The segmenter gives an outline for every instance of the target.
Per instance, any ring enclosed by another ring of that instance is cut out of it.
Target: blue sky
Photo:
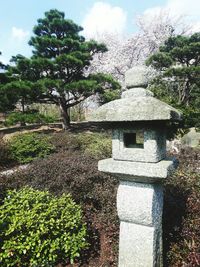
[[[44,12],[54,8],[65,12],[66,18],[69,18],[73,20],[77,23],[84,26],[85,30],[84,34],[89,37],[91,37],[95,30],[101,32],[108,30],[122,34],[130,34],[137,30],[134,24],[134,19],[137,15],[141,15],[147,12],[156,13],[161,8],[168,8],[171,13],[178,15],[182,14],[189,15],[189,19],[198,26],[200,26],[200,0],[117,0],[100,1],[86,0],[7,0],[5,1],[1,1],[0,16],[0,50],[2,54],[0,61],[8,62],[12,55],[20,53],[26,56],[31,55],[31,47],[27,44],[32,34],[32,28],[37,23],[37,19],[44,17]]]

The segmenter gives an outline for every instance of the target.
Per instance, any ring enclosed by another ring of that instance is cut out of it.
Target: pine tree
[[[198,124],[200,113],[200,43],[200,32],[194,34],[190,36],[184,36],[180,35],[171,37],[160,47],[158,52],[151,56],[149,58],[146,63],[154,68],[159,71],[159,75],[153,83],[154,91],[158,96],[176,107],[181,109],[185,115],[188,126],[193,126]]]
[[[39,89],[33,86],[33,82],[30,81],[28,74],[31,70],[29,68],[25,63],[30,61],[21,55],[17,55],[12,57],[11,62],[16,64],[16,66],[6,65],[3,66],[3,71],[0,76],[2,83],[0,87],[1,89],[0,93],[1,97],[1,111],[5,112],[7,111],[11,111],[16,108],[16,104],[21,105],[21,109],[24,114],[25,110],[25,106],[35,101],[38,97],[39,93]]]
[[[7,66],[1,62],[0,63],[0,112],[5,112],[13,109],[17,100],[16,94],[15,96],[12,91],[7,91],[6,88],[4,88],[5,85],[10,82],[9,76],[8,78],[6,71],[7,67]],[[1,56],[1,51],[0,54]]]
[[[12,73],[17,73],[18,81],[23,82],[24,87],[28,84],[36,96],[35,101],[46,103],[47,102],[56,103],[60,108],[65,130],[70,126],[70,118],[69,109],[94,94],[100,94],[105,100],[111,89],[116,91],[120,88],[119,84],[113,80],[111,76],[100,73],[87,75],[84,73],[90,65],[91,60],[96,53],[102,53],[108,51],[104,44],[100,44],[92,40],[87,42],[79,33],[84,29],[72,21],[65,19],[64,13],[57,10],[51,10],[45,13],[44,19],[38,19],[38,23],[33,30],[34,34],[29,43],[33,48],[33,56],[29,59],[18,56],[12,59],[16,62],[16,67],[12,69]]]

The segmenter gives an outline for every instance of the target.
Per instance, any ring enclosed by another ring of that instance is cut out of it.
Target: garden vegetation
[[[56,133],[50,135],[49,143],[55,147],[53,153],[42,159],[38,158],[33,161],[28,169],[9,176],[0,177],[1,202],[3,204],[8,195],[7,190],[21,190],[25,187],[31,188],[44,192],[48,191],[50,195],[60,198],[64,194],[70,194],[76,203],[81,206],[83,213],[83,219],[86,224],[87,230],[86,243],[89,243],[88,249],[81,249],[80,253],[80,257],[75,259],[75,262],[81,266],[102,266],[103,263],[108,263],[112,266],[117,266],[118,242],[119,226],[116,211],[116,195],[118,184],[117,179],[109,175],[98,172],[97,167],[98,160],[104,158],[111,156],[111,139],[108,133],[102,133],[83,132],[79,133]],[[200,261],[199,254],[200,227],[199,223],[200,209],[199,204],[200,192],[199,188],[200,175],[198,170],[198,166],[200,158],[200,153],[199,149],[182,149],[178,157],[180,162],[179,168],[175,174],[166,181],[165,186],[164,217],[163,215],[164,266],[169,267],[178,267],[186,264],[190,264],[195,267],[199,266]]]
[[[69,262],[73,263],[75,258],[79,256],[82,249],[87,247],[86,236],[86,227],[82,220],[82,212],[80,206],[73,201],[70,196],[64,194],[59,197],[54,197],[46,191],[40,191],[25,187],[18,191],[14,190],[7,191],[6,195],[0,208],[0,262],[2,267],[21,266],[39,266],[43,267],[52,266],[59,262]]]

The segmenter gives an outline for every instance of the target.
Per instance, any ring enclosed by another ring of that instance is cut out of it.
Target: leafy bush
[[[88,250],[81,255],[81,259],[77,262],[85,266],[102,266],[98,260],[99,250],[101,246],[107,249],[106,256],[109,261],[107,262],[112,262],[114,256],[117,260],[117,249],[118,231],[119,227],[117,217],[116,198],[118,179],[97,171],[97,160],[79,151],[70,150],[70,151],[55,153],[44,159],[35,160],[28,168],[22,172],[15,173],[11,176],[0,177],[0,198],[3,198],[6,189],[20,188],[25,185],[41,190],[47,190],[55,195],[60,196],[64,193],[70,193],[73,199],[82,206],[84,213],[84,221],[86,221],[89,234],[87,240],[90,245]],[[91,265],[87,264],[90,258],[92,262]],[[103,248],[103,253],[105,252]]]
[[[79,150],[80,149],[80,145],[78,141],[77,140],[77,135],[71,133],[64,131],[66,132],[54,133],[53,133],[50,140],[51,144],[55,147],[56,152],[60,152],[69,151]]]
[[[200,175],[199,171],[200,151],[199,149],[188,149],[182,149],[178,157],[180,164],[178,170],[170,177],[166,180],[165,187],[165,196],[163,222],[165,262],[165,266],[174,266],[172,267],[187,266],[196,267],[200,266],[200,201],[199,203],[200,195]]]
[[[112,152],[112,144],[111,139],[107,134],[97,133],[87,133],[83,134],[78,134],[77,139],[78,142],[81,150],[83,150],[86,154],[90,155],[95,158],[100,159],[98,158],[103,158],[110,157]]]
[[[2,136],[0,136],[0,170],[2,165],[3,167],[6,164],[10,161],[11,161],[11,155],[10,150],[8,144],[4,141]]]
[[[11,189],[20,187],[23,185],[27,185],[36,189],[47,190],[59,196],[63,193],[70,193],[77,203],[81,203],[85,206],[89,204],[92,210],[98,210],[98,216],[103,216],[104,220],[116,221],[116,193],[118,181],[117,179],[108,175],[98,172],[97,165],[97,160],[85,154],[80,154],[76,151],[70,151],[68,152],[63,152],[52,154],[48,158],[35,160],[28,169],[17,173],[9,177],[2,177],[2,181],[0,178],[0,191],[4,192],[5,188]]]
[[[9,150],[7,145],[3,139],[1,135],[0,137],[0,163],[6,161],[9,156]]]
[[[98,210],[99,216],[103,216],[105,220],[112,218],[112,221],[116,221],[116,212],[115,208],[116,196],[116,190],[115,185],[119,182],[114,177],[98,172],[97,166],[97,162],[95,159],[88,155],[70,151],[70,152],[59,153],[50,155],[48,158],[35,161],[31,167],[27,176],[29,177],[29,184],[35,188],[39,188],[46,189],[55,194],[59,195],[63,193],[70,193],[77,203],[87,204],[91,205],[91,209]]]
[[[84,121],[86,119],[85,116],[84,108],[84,104],[82,103],[81,103],[77,105],[72,107],[70,111],[70,115],[71,121],[79,121],[77,122]]]
[[[111,236],[109,247],[109,255],[114,254],[117,258],[117,250],[113,253],[113,247],[117,247],[118,233],[119,230],[116,211],[116,195],[118,182],[116,178],[97,171],[97,159],[90,153],[83,153],[90,145],[89,139],[93,140],[94,135],[89,133],[75,135],[71,133],[60,133],[53,136],[55,148],[58,153],[53,154],[43,160],[39,159],[33,162],[29,170],[17,173],[9,177],[0,177],[0,198],[3,198],[5,189],[10,188],[19,188],[26,185],[42,190],[47,189],[52,193],[59,196],[63,193],[71,193],[73,198],[82,205],[87,224],[92,225],[96,231],[90,250],[90,258],[93,251],[91,252],[94,243],[104,239],[104,234]],[[200,200],[200,175],[199,171],[200,153],[200,149],[182,149],[178,156],[180,164],[177,172],[166,180],[165,185],[165,195],[163,221],[164,265],[170,267],[188,266],[195,267],[199,266],[200,244],[200,223],[199,219],[200,215],[199,198]],[[97,243],[96,250],[99,254],[99,243]],[[99,264],[94,264],[90,266],[102,266]],[[104,134],[98,137],[104,139]],[[106,246],[102,246],[103,252]],[[110,266],[115,266],[113,262]],[[98,230],[101,226],[102,230]]]
[[[35,123],[53,123],[55,120],[56,119],[52,116],[43,115],[37,112],[29,112],[31,111],[24,113],[18,112],[14,112],[9,114],[4,122],[5,126],[10,126],[15,125],[19,123],[22,125],[26,124],[26,123],[30,124]]]
[[[51,143],[55,146],[57,151],[66,151],[70,150],[75,151],[73,150],[78,150],[94,158],[99,159],[105,158],[111,156],[112,145],[110,136],[108,134],[102,133],[82,133],[76,134],[68,133],[64,132],[66,133],[58,133],[53,135],[51,139]]]
[[[55,150],[54,149],[53,145],[49,143],[49,137],[42,135],[34,133],[30,133],[32,134],[21,134],[14,137],[10,140],[10,150],[13,158],[19,162],[22,163],[28,163],[32,161],[36,158],[43,158],[48,155]]]
[[[52,117],[56,119],[54,120],[59,120],[60,116],[60,111],[59,107],[55,104],[51,104],[47,103],[49,104],[41,103],[31,103],[33,104],[29,105],[30,109],[33,110],[37,110],[39,113],[48,117]]]
[[[17,266],[56,266],[53,264],[60,262],[65,262],[67,257],[72,264],[74,259],[80,255],[80,251],[88,246],[85,239],[86,237],[86,227],[82,222],[82,214],[80,206],[73,201],[70,196],[64,194],[60,197],[54,197],[47,192],[35,190],[30,188],[24,188],[19,191],[14,190],[8,192],[3,204],[0,208],[0,262],[2,267]]]

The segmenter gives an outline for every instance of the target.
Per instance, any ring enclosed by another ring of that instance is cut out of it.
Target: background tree
[[[17,99],[16,95],[12,93],[14,92],[8,91],[4,88],[4,86],[11,81],[7,74],[7,70],[8,66],[7,66],[1,62],[0,63],[0,112],[5,112],[13,109],[14,108],[18,98]],[[0,54],[1,56],[1,51]]]
[[[33,57],[30,59],[16,57],[16,73],[20,74],[22,81],[31,83],[30,86],[33,91],[37,91],[38,97],[37,101],[45,103],[48,102],[54,103],[60,107],[61,113],[63,119],[64,127],[68,128],[70,124],[70,116],[69,112],[70,108],[78,104],[89,97],[94,94],[100,94],[106,96],[110,90],[119,89],[120,87],[118,83],[113,80],[111,76],[101,73],[86,75],[84,71],[88,68],[94,55],[99,52],[103,53],[107,50],[106,46],[91,40],[92,41],[87,41],[79,34],[83,29],[72,21],[65,19],[64,13],[57,10],[51,10],[45,13],[45,19],[38,19],[38,23],[33,30],[34,34],[29,43],[34,48],[33,53]]]
[[[12,58],[13,66],[8,67],[7,75],[11,80],[2,88],[6,94],[15,95],[17,101],[21,103],[22,111],[25,111],[25,106],[31,102],[48,103],[54,103],[60,107],[64,128],[67,129],[70,125],[70,108],[80,103],[91,96],[95,94],[99,95],[104,101],[108,101],[111,96],[110,90],[115,90],[116,93],[112,93],[112,97],[116,97],[120,86],[110,75],[101,73],[90,74],[86,74],[85,71],[90,65],[90,63],[96,53],[108,51],[105,45],[92,40],[90,41],[85,41],[84,37],[79,34],[83,29],[72,21],[65,19],[65,14],[57,10],[51,10],[45,13],[44,19],[38,19],[38,23],[33,30],[34,34],[29,43],[34,48],[32,58],[26,58],[22,55],[18,55]]]
[[[17,107],[24,114],[26,110],[27,105],[33,103],[37,99],[39,91],[33,87],[31,82],[26,79],[26,74],[30,71],[25,68],[28,67],[24,64],[20,64],[27,59],[21,55],[17,55],[9,61],[13,63],[19,62],[19,67],[8,65],[2,65],[2,71],[0,74],[0,82],[1,80],[0,89],[0,111],[4,112],[8,112],[12,111]]]
[[[196,33],[190,36],[185,36],[179,35],[174,37],[170,37],[164,44],[164,45],[160,47],[158,52],[151,56],[149,58],[146,63],[154,68],[159,71],[159,75],[153,82],[152,88],[158,97],[163,98],[168,102],[178,108],[182,110],[185,116],[187,126],[195,126],[199,123],[200,111],[200,41],[200,33]]]
[[[4,66],[4,65],[0,60],[0,68],[1,70]],[[0,50],[0,56],[2,54]]]
[[[124,86],[124,82],[125,72],[133,66],[145,64],[145,60],[152,54],[156,52],[159,48],[168,38],[177,34],[185,34],[190,32],[190,27],[184,23],[184,17],[180,16],[172,17],[166,9],[161,9],[159,13],[155,15],[150,14],[146,13],[136,18],[136,23],[138,31],[130,36],[123,36],[123,38],[117,35],[113,34],[101,34],[95,38],[100,41],[105,43],[108,49],[108,51],[104,53],[99,53],[95,55],[91,65],[88,70],[88,73],[102,72],[110,74],[116,79]]]
[[[17,56],[13,56],[10,61],[12,64],[12,66],[8,66],[6,74],[7,76],[10,80],[10,82],[5,84],[4,88],[5,92],[9,93],[8,92],[13,94],[16,98],[16,102],[20,108],[20,109],[24,114],[26,111],[26,107],[32,103],[37,101],[40,97],[41,93],[39,89],[35,85],[34,87],[34,82],[36,82],[36,76],[35,78],[33,77],[31,67],[30,60],[25,57],[22,55],[18,54]]]

